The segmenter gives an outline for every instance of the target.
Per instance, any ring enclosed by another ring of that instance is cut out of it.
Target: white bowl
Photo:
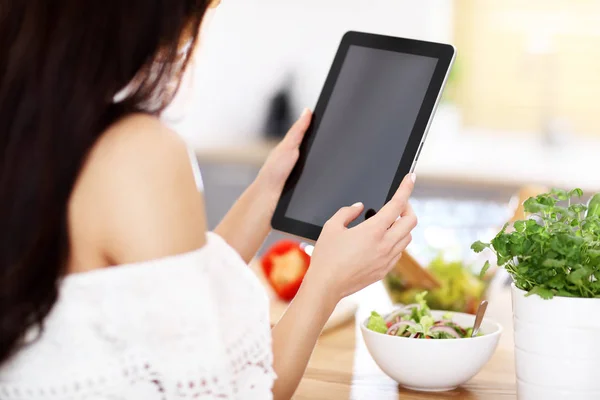
[[[496,349],[502,330],[501,325],[485,317],[480,332],[484,335],[475,338],[447,339],[415,339],[392,336],[372,331],[366,328],[368,318],[361,325],[361,329],[368,351],[382,371],[401,385],[411,390],[440,392],[454,389],[474,377],[490,359]],[[474,326],[475,315],[460,313],[453,313],[453,321],[463,327]],[[439,319],[447,312],[444,311],[432,311],[434,318]]]

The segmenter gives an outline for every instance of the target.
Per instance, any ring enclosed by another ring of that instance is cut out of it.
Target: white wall
[[[191,78],[182,89],[179,97],[167,114],[167,121],[185,137],[193,146],[200,147],[240,144],[255,139],[261,134],[269,99],[290,72],[294,74],[294,105],[298,113],[305,107],[314,107],[342,35],[349,30],[354,30],[447,42],[451,41],[451,0],[223,0],[202,39],[202,43],[191,71]]]

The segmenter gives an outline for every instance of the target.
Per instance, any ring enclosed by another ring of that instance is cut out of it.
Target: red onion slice
[[[448,334],[456,338],[460,338],[461,337],[456,331],[456,330],[448,326],[435,326],[431,328],[431,332],[443,332]]]
[[[386,323],[393,322],[397,317],[401,317],[405,315],[410,313],[410,310],[406,310],[405,306],[394,311],[387,315],[384,319]]]
[[[416,324],[412,321],[401,321],[399,322],[394,324],[389,327],[386,333],[387,335],[392,334],[392,332],[394,332],[393,335],[395,335],[399,329],[403,326],[415,326]]]
[[[405,315],[407,315],[411,313],[413,308],[420,309],[422,305],[415,303],[404,306],[402,307],[401,307],[387,315],[384,319],[386,323],[394,321],[396,317],[400,316],[401,317]]]
[[[453,322],[449,322],[450,325],[446,325],[448,326],[458,332],[459,332],[460,335],[465,336],[466,336],[467,332],[466,330],[457,324]]]

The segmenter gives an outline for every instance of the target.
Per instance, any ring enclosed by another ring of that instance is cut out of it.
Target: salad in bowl
[[[398,336],[407,338],[428,339],[453,339],[468,338],[472,336],[473,328],[462,326],[452,320],[453,313],[446,313],[440,318],[436,318],[432,313],[425,300],[427,292],[426,291],[419,293],[416,297],[416,303],[403,306],[388,314],[384,317],[373,310],[366,325],[369,330],[393,336]],[[477,336],[482,335],[479,332]]]
[[[476,316],[471,314],[430,309],[430,305],[426,302],[427,292],[421,292],[416,297],[416,303],[400,306],[391,312],[383,314],[374,311],[359,325],[367,349],[374,361],[384,373],[406,388],[423,391],[444,391],[451,390],[465,383],[475,376],[491,358],[498,344],[502,331],[502,326],[484,316],[479,333],[472,337],[472,329]]]

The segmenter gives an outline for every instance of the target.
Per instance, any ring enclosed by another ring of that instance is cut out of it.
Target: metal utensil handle
[[[477,311],[476,317],[471,337],[475,337],[479,331],[488,303],[485,299],[484,301],[482,301]]]

